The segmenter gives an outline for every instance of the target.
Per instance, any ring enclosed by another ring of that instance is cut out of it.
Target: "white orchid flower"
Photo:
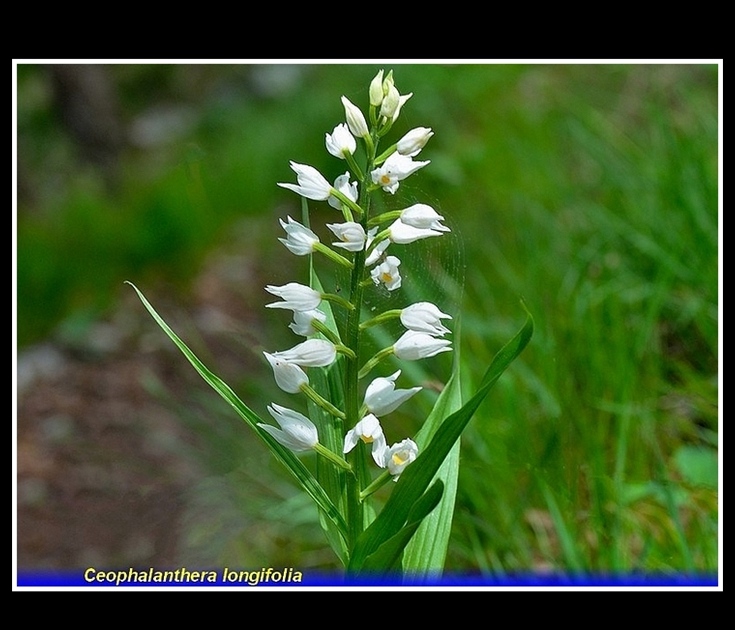
[[[267,408],[272,417],[279,423],[280,429],[264,423],[258,423],[258,426],[267,432],[281,444],[295,452],[303,452],[313,449],[318,442],[318,434],[316,426],[304,415],[274,403]]]
[[[419,302],[403,309],[400,315],[401,322],[407,329],[428,334],[434,336],[443,336],[451,331],[441,323],[440,319],[452,319],[451,316],[440,311],[438,307],[429,302]]]
[[[307,337],[314,335],[317,332],[313,325],[314,320],[317,320],[323,323],[326,321],[326,314],[317,309],[306,311],[294,311],[293,320],[289,327],[295,334]]]
[[[284,351],[275,352],[272,356],[279,360],[295,364],[302,367],[325,367],[333,363],[336,358],[336,348],[331,342],[321,339],[309,339],[299,344],[288,350]]]
[[[396,152],[388,157],[379,167],[371,171],[371,177],[373,182],[382,187],[384,191],[394,194],[398,188],[400,182],[423,167],[429,164],[431,161],[415,161],[411,158]]]
[[[402,372],[399,370],[388,377],[379,377],[373,380],[367,388],[365,393],[364,402],[365,407],[373,414],[380,417],[390,413],[403,403],[421,390],[421,387],[415,387],[408,389],[395,389],[395,382]]]
[[[292,282],[285,285],[279,286],[269,285],[265,287],[266,291],[283,299],[285,301],[266,304],[266,308],[277,308],[288,309],[296,311],[309,311],[314,309],[318,306],[322,299],[321,293],[305,285]]]
[[[350,174],[347,170],[345,174],[338,176],[335,180],[333,188],[340,192],[352,201],[356,203],[358,198],[358,186],[357,182],[350,183]],[[342,201],[332,194],[328,199],[329,205],[338,210],[342,210]]]
[[[278,186],[289,189],[308,199],[324,201],[328,199],[332,193],[332,185],[313,167],[308,165],[304,165],[291,161],[290,165],[292,169],[297,175],[298,185],[287,183],[278,183]]]
[[[273,371],[276,383],[280,389],[288,393],[300,393],[303,385],[309,385],[309,378],[300,366],[286,361],[264,351],[264,354],[270,365]]]
[[[332,245],[354,252],[364,249],[367,236],[362,225],[356,222],[347,222],[339,224],[327,224],[327,226],[340,240],[331,244]]]
[[[315,244],[320,242],[318,236],[311,230],[288,216],[288,222],[278,219],[281,225],[287,234],[287,238],[279,238],[278,240],[284,244],[291,252],[297,255],[307,255],[313,252]]]
[[[397,290],[401,285],[402,279],[398,268],[401,262],[397,257],[388,255],[383,262],[371,270],[371,278],[375,285],[384,284],[389,291]]]
[[[398,244],[407,244],[430,237],[437,236],[441,236],[442,232],[431,229],[415,227],[405,223],[399,218],[394,221],[388,228],[391,241]]]
[[[384,467],[384,455],[387,445],[380,422],[374,414],[369,414],[356,424],[354,428],[347,432],[344,443],[343,453],[348,453],[355,447],[359,440],[372,445],[371,455],[378,466]]]
[[[390,244],[390,239],[384,239],[379,242],[366,258],[365,262],[365,266],[376,264]],[[377,226],[368,231],[365,247],[368,250],[378,231]]]
[[[391,475],[394,475],[394,481],[397,481],[400,475],[410,463],[416,460],[418,453],[418,447],[415,442],[407,438],[385,450],[384,457],[383,467],[387,467]]]
[[[334,156],[341,159],[346,159],[346,155],[353,155],[357,147],[356,141],[345,123],[341,123],[334,128],[332,134],[326,133],[325,140],[326,147],[329,153]]]
[[[444,217],[438,214],[432,207],[425,204],[415,204],[401,211],[400,220],[405,224],[417,228],[434,230],[442,232],[451,232],[450,228],[442,224]]]
[[[432,357],[442,352],[451,351],[451,341],[443,339],[438,339],[426,333],[408,330],[396,341],[393,347],[395,356],[404,360],[417,360]]]
[[[417,127],[406,133],[397,143],[396,149],[399,154],[410,157],[414,157],[422,150],[429,140],[434,134],[430,128],[421,127]]]

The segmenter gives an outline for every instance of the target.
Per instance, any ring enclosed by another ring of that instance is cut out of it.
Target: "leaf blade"
[[[356,543],[350,562],[349,569],[360,570],[367,557],[375,551],[379,545],[400,531],[413,505],[424,492],[469,421],[483,400],[505,370],[526,346],[533,333],[533,318],[523,304],[527,317],[525,324],[513,338],[500,349],[493,359],[484,376],[477,392],[457,411],[453,413],[441,424],[429,445],[405,471],[383,509],[370,527],[365,530]]]
[[[264,421],[241,400],[228,385],[208,369],[158,314],[142,293],[133,283],[126,281],[135,291],[148,312],[201,376],[235,411],[256,433],[293,475],[301,486],[312,498],[320,509],[336,526],[342,536],[346,536],[347,527],[342,515],[321,486],[304,464],[289,450],[276,441],[271,435],[259,428],[257,424]]]

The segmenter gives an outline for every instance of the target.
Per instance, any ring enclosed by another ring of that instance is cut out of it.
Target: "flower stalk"
[[[402,284],[400,258],[385,252],[391,243],[407,245],[424,238],[440,236],[450,230],[440,222],[444,219],[426,204],[415,204],[409,208],[390,209],[371,217],[373,196],[378,194],[390,199],[403,181],[431,162],[414,160],[434,133],[429,128],[417,127],[379,153],[379,142],[391,129],[411,94],[401,95],[395,85],[392,70],[386,74],[381,70],[370,84],[368,116],[364,116],[359,107],[342,96],[345,120],[324,136],[328,153],[347,164],[350,170],[338,176],[332,186],[315,167],[291,162],[299,184],[278,184],[301,195],[304,200],[324,201],[342,213],[345,223],[328,223],[326,227],[336,236],[331,246],[344,250],[344,255],[325,245],[309,226],[308,209],[305,204],[303,223],[280,221],[288,236],[280,241],[296,256],[318,252],[329,262],[349,270],[349,290],[344,294],[317,292],[294,283],[267,289],[284,300],[267,306],[295,310],[291,330],[304,336],[321,335],[322,341],[305,342],[283,353],[267,354],[280,387],[288,392],[300,392],[335,419],[336,439],[344,439],[344,459],[318,442],[311,447],[338,467],[351,472],[341,485],[348,551],[354,548],[365,525],[365,502],[374,491],[398,477],[417,458],[418,446],[408,438],[388,447],[380,419],[421,391],[422,387],[395,388],[400,369],[389,376],[378,376],[365,388],[361,381],[384,360],[392,356],[410,361],[429,357],[450,349],[450,342],[442,338],[449,331],[438,318],[450,318],[431,303],[422,303],[387,310],[363,321],[363,302],[366,291],[385,290],[399,294]],[[329,400],[310,384],[308,376],[299,366],[323,370],[338,354],[344,355],[342,393],[339,401]],[[362,336],[367,329],[398,319],[408,330],[392,345],[382,349],[360,366]],[[345,310],[339,332],[332,329],[316,304],[324,300]],[[363,143],[365,164],[356,163],[356,147]],[[375,477],[372,465],[384,470]]]

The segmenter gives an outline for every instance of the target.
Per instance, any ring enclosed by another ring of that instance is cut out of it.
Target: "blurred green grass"
[[[533,343],[502,379],[465,434],[458,500],[447,568],[501,572],[533,571],[715,571],[718,563],[717,463],[718,435],[718,156],[717,65],[394,65],[398,89],[415,93],[402,112],[395,135],[421,124],[436,131],[424,154],[433,163],[400,192],[435,201],[464,244],[462,330],[464,386],[469,393],[495,352],[522,322],[521,297],[537,320]],[[203,259],[242,217],[270,226],[276,205],[294,201],[274,183],[293,179],[288,160],[310,163],[332,178],[340,171],[323,149],[323,135],[342,120],[341,94],[362,105],[376,66],[336,65],[298,67],[277,90],[258,89],[252,67],[211,67],[194,82],[181,67],[112,67],[129,120],[158,102],[185,102],[193,123],[178,136],[153,150],[126,151],[115,187],[106,189],[92,167],[76,167],[74,146],[59,128],[42,67],[18,68],[18,160],[35,194],[19,197],[17,277],[18,341],[23,346],[114,308],[125,280],[163,278],[184,293]],[[251,246],[267,258],[274,244],[255,240]]]

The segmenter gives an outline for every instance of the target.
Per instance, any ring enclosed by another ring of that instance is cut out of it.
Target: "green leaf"
[[[344,378],[341,360],[325,368],[314,368],[311,373],[311,384],[318,393],[338,407],[343,407],[344,394],[343,389]],[[307,404],[309,416],[317,427],[321,441],[331,452],[342,453],[344,429],[341,421],[328,413],[309,399]],[[344,500],[345,474],[328,461],[320,458],[317,462],[316,477],[331,499],[344,515],[346,509]],[[348,551],[346,542],[333,522],[320,513],[320,523],[332,548],[343,563],[347,565]],[[326,314],[326,324],[333,330],[337,330],[332,309],[328,301],[323,301],[319,308]],[[323,287],[312,265],[310,267],[310,287],[323,293]]]
[[[366,560],[383,543],[399,532],[406,521],[412,507],[427,488],[469,421],[483,400],[505,370],[526,346],[533,333],[533,320],[526,308],[527,319],[521,330],[495,355],[482,380],[478,390],[467,403],[447,418],[437,430],[429,445],[403,473],[396,487],[381,512],[369,528],[364,531],[357,541],[348,568],[353,571],[360,571]]]
[[[362,572],[384,572],[398,571],[401,566],[401,554],[423,521],[434,509],[439,502],[443,494],[443,484],[441,480],[437,480],[430,488],[413,506],[408,516],[406,525],[396,534],[380,545],[377,550],[368,557],[362,567]]]
[[[439,506],[424,519],[415,535],[406,547],[403,559],[403,569],[405,574],[413,578],[412,582],[417,582],[434,575],[440,574],[444,566],[450,536],[455,504],[459,471],[460,439],[458,439],[439,469],[435,478],[442,480],[445,488]],[[460,326],[458,320],[454,334],[455,350],[452,375],[442,391],[426,421],[415,438],[421,453],[429,442],[442,422],[452,413],[461,408],[462,404],[460,381],[460,361],[459,350]]]
[[[208,369],[166,323],[159,315],[137,287],[131,283],[127,282],[136,292],[141,301],[153,318],[179,349],[204,380],[224,399],[267,445],[276,457],[285,465],[305,491],[309,494],[323,513],[335,526],[341,535],[345,538],[347,530],[346,524],[340,512],[322,487],[303,463],[289,450],[276,441],[271,435],[261,429],[256,425],[266,422],[242,402],[230,387]]]

